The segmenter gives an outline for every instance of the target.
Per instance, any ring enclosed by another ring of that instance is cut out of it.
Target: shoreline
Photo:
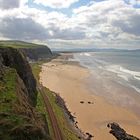
[[[47,87],[51,90],[57,93],[59,93],[59,95],[65,102],[68,109],[72,114],[72,115],[76,117],[75,120],[77,123],[78,128],[84,132],[85,133],[89,133],[94,136],[94,139],[96,140],[102,139],[115,140],[115,138],[110,134],[109,133],[109,129],[107,128],[107,124],[111,122],[116,122],[120,124],[127,132],[138,137],[140,137],[140,135],[138,131],[140,129],[139,118],[132,112],[128,110],[118,106],[110,104],[104,99],[96,95],[89,93],[92,91],[89,91],[87,86],[85,84],[85,79],[89,77],[90,75],[89,70],[83,67],[77,62],[72,62],[66,61],[68,56],[65,57],[59,58],[54,59],[50,62],[42,65],[42,71],[40,74],[40,80],[43,85]],[[117,117],[116,115],[117,112]]]
[[[90,135],[92,134],[88,134],[88,135],[83,133],[81,129],[79,127],[78,129],[77,122],[76,120],[75,122],[75,116],[72,115],[72,114],[68,109],[66,105],[66,103],[62,97],[61,99],[61,95],[60,97],[57,93],[54,93],[54,94],[56,98],[56,103],[59,104],[57,105],[61,107],[64,113],[65,117],[69,124],[71,129],[76,133],[79,139],[84,139],[82,140],[89,139],[94,136]]]

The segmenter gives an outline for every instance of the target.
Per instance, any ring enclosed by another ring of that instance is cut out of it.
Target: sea
[[[90,75],[88,78],[87,83],[89,86],[91,91],[93,91],[95,95],[96,94],[102,96],[106,99],[107,99],[111,102],[119,104],[125,107],[129,106],[133,109],[140,110],[140,50],[124,51],[106,51],[88,52],[74,53],[74,60],[78,61],[83,66],[89,69],[90,73]]]

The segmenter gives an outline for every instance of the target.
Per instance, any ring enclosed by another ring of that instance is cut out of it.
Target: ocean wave
[[[121,70],[120,72],[120,67],[122,66],[116,65],[107,65],[109,66],[105,66],[105,69],[108,71],[118,74],[122,74]]]
[[[91,56],[91,54],[89,53],[84,53],[85,56]]]
[[[128,78],[133,78],[137,80],[140,80],[140,72],[134,71],[132,71],[123,67],[119,65],[109,65],[111,66],[106,66],[106,70],[116,73],[117,75],[127,81],[130,79]]]
[[[136,90],[136,91],[140,93],[140,89],[132,85],[129,86],[131,87]]]
[[[134,76],[135,79],[140,80],[140,76]]]
[[[137,80],[137,84],[140,80],[140,72],[136,71],[133,71],[125,68],[119,65],[109,65],[111,66],[106,66],[106,70],[110,71],[111,72],[116,73],[118,77],[119,77],[126,81],[126,83],[125,84],[132,88],[136,91],[140,93],[140,88],[136,85],[135,84],[134,82],[133,84],[133,80]]]
[[[120,67],[120,71],[121,71],[128,74],[132,75],[134,79],[135,78],[136,80],[140,80],[140,72],[134,71],[129,70],[122,67]]]
[[[80,53],[81,56],[91,56],[91,54],[89,53]]]
[[[98,64],[101,65],[106,66],[104,65],[109,65],[109,63],[107,63],[107,62],[100,59],[94,59],[96,58],[92,59]]]
[[[126,75],[118,74],[118,76],[126,81],[129,81],[128,77]]]

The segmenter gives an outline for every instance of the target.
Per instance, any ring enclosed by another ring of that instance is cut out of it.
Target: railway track
[[[54,140],[64,140],[60,129],[58,123],[58,122],[54,113],[52,107],[46,94],[46,92],[42,86],[40,85],[39,84],[38,89],[43,99],[46,109],[46,110],[48,113],[49,117],[52,127],[54,135]]]

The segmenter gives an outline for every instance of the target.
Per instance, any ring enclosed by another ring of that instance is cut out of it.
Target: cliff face
[[[42,46],[44,45],[40,46],[39,46],[35,48],[23,48],[21,49],[29,59],[36,60],[47,58],[51,58],[52,57],[52,53],[50,49],[46,46]]]
[[[20,50],[15,49],[11,48],[0,48],[0,139],[4,140],[25,140],[23,139],[30,140],[39,140],[50,139],[47,121],[44,115],[37,112],[36,108],[35,108],[37,101],[37,97],[36,82],[32,73],[30,66],[27,61],[25,57]]]
[[[6,40],[8,41],[0,41],[0,47],[5,48],[9,47],[12,48],[16,48],[23,52],[29,59],[34,60],[43,59],[50,58],[52,57],[52,53],[50,49],[47,46],[43,45],[36,44],[22,41]]]
[[[36,87],[36,82],[32,73],[30,66],[27,61],[25,57],[19,50],[10,48],[6,48],[4,49],[0,49],[0,53],[2,58],[3,58],[3,62],[2,60],[3,65],[10,67],[15,69],[19,76],[23,81],[28,92],[26,94],[28,97],[29,103],[34,106],[36,105],[37,94]]]

